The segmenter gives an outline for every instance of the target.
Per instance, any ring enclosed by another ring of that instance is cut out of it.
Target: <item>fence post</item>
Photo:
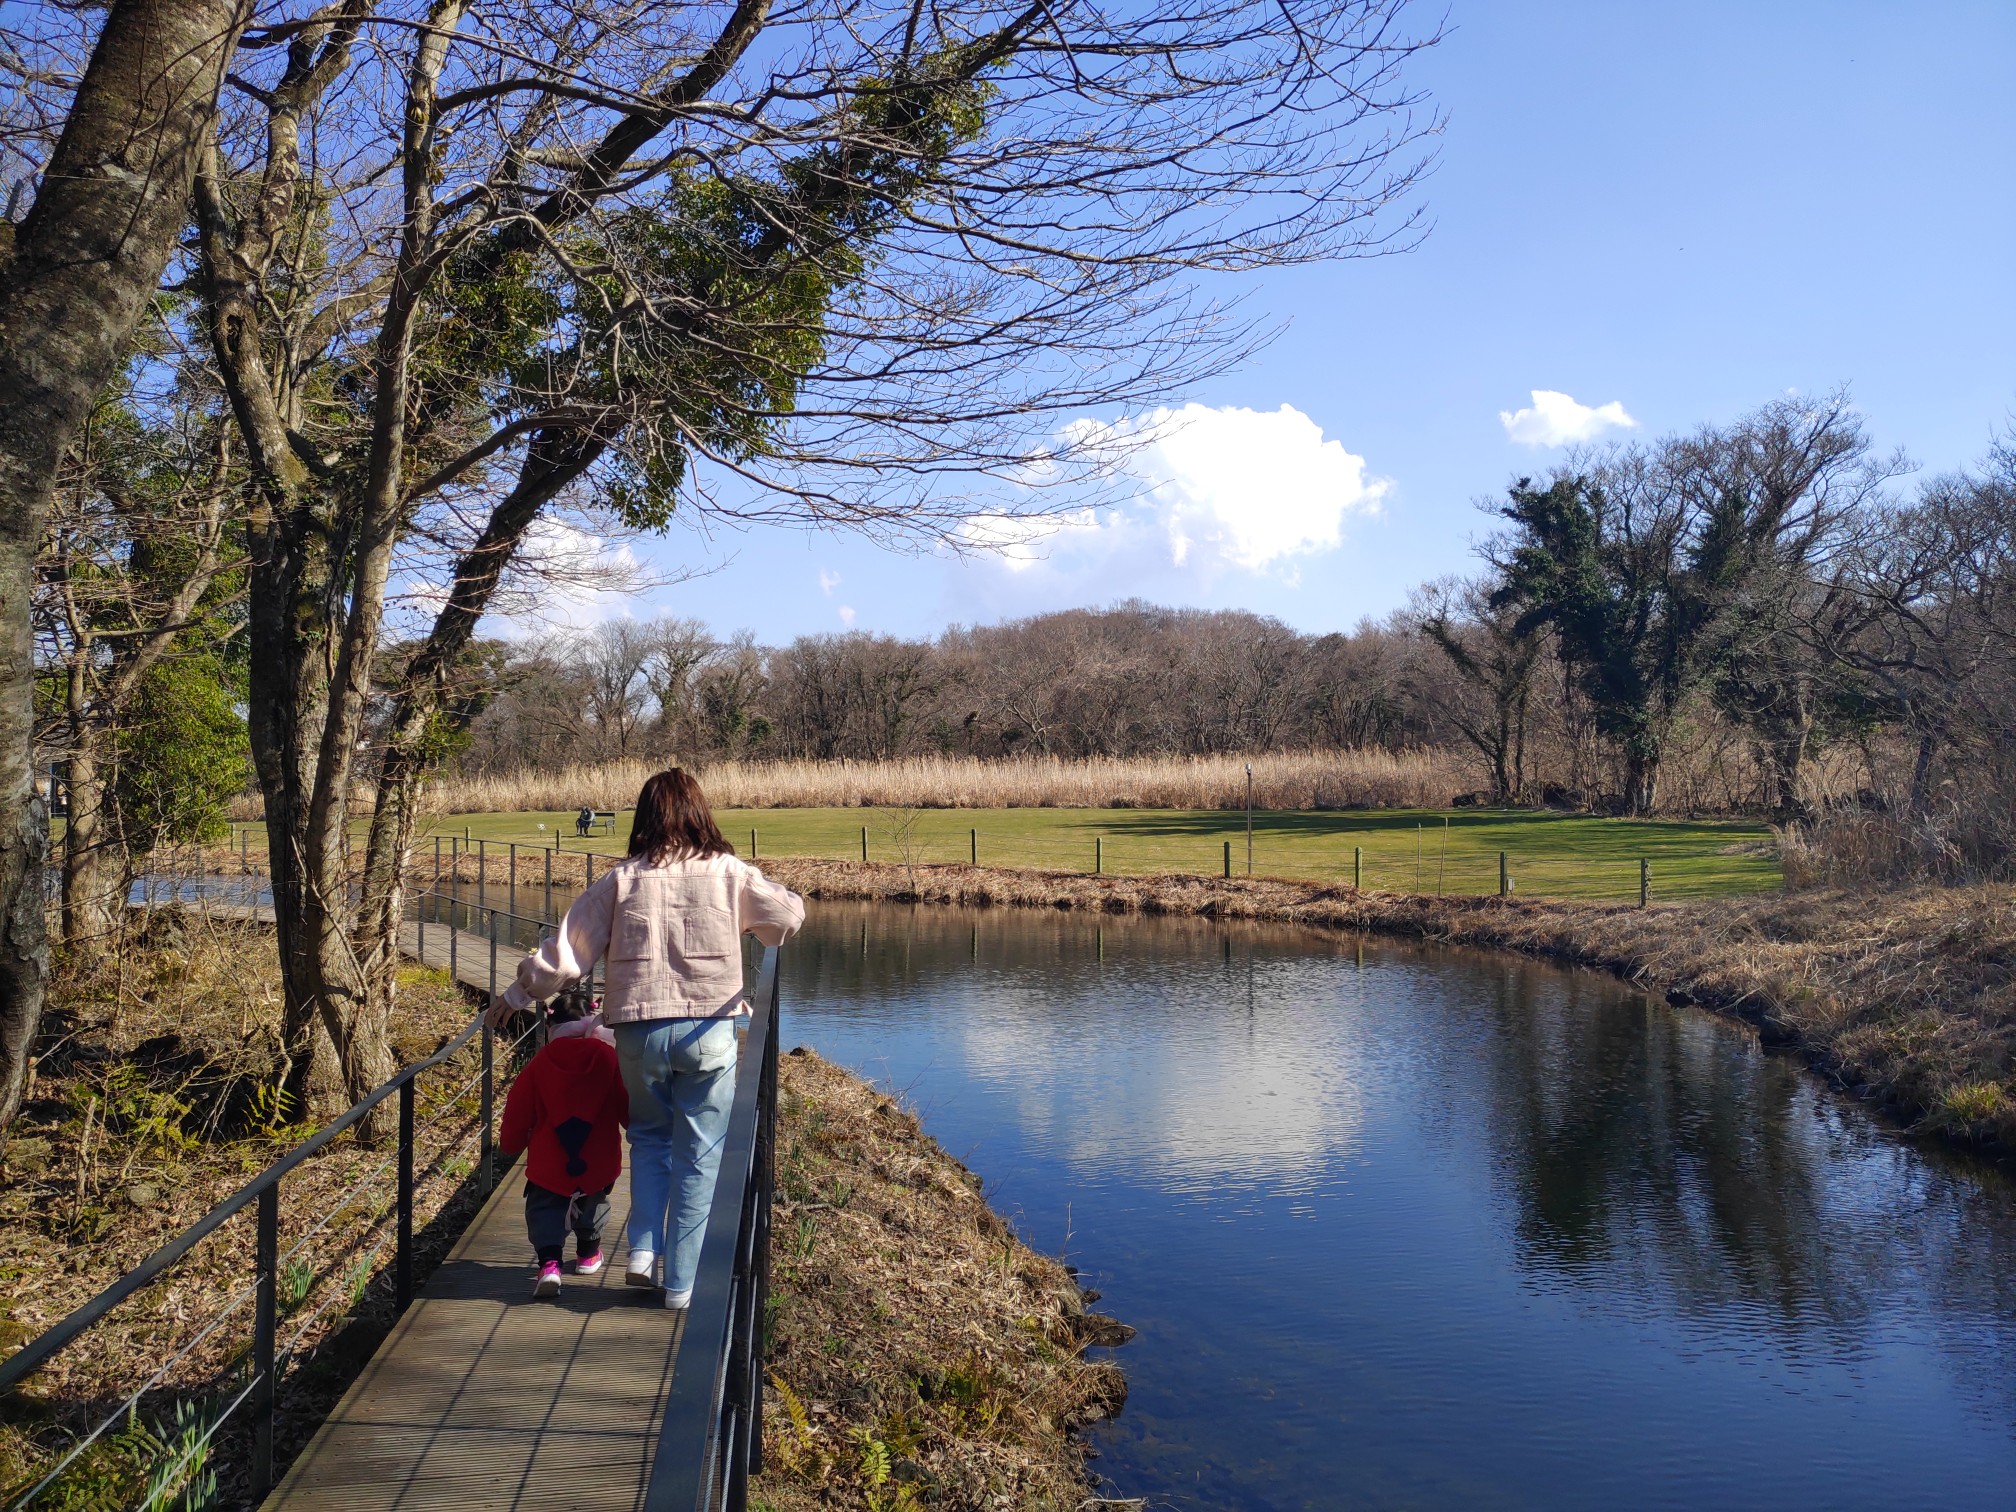
[[[1223,842],[1223,877],[1229,879],[1232,875],[1232,843],[1229,839]]]
[[[1095,858],[1094,875],[1103,873],[1103,837],[1095,837]]]
[[[478,908],[486,906],[487,888],[487,842],[479,839],[476,843],[478,850]]]
[[[516,902],[515,898],[517,861],[515,843],[508,843],[508,888],[507,892],[508,904],[515,912]]]
[[[1499,855],[1499,896],[1503,897],[1508,895],[1510,889],[1507,852],[1500,850]]]
[[[414,1176],[414,1077],[408,1076],[399,1086],[399,1125],[397,1219],[395,1273],[395,1308],[401,1314],[410,1306],[413,1295],[412,1227]]]
[[[1362,847],[1354,845],[1354,879],[1353,883],[1354,891],[1362,891]]]
[[[594,852],[584,852],[585,870],[585,888],[593,888],[593,868]]]
[[[861,859],[864,864],[868,861],[868,833],[867,826],[863,825],[861,829]]]
[[[449,963],[451,978],[459,983],[459,962],[458,958],[459,920],[455,909],[451,906],[449,916],[450,932]]]
[[[544,855],[544,913],[547,921],[551,923],[553,916],[552,891],[552,848],[546,848]]]
[[[422,894],[415,899],[417,945],[416,954],[423,967],[427,965],[425,933],[426,916],[426,895]]]
[[[977,828],[970,828],[969,833],[969,864],[977,867]]]
[[[1651,886],[1649,858],[1641,858],[1640,863],[1639,894],[1639,906],[1643,908],[1649,906],[1650,884]]]
[[[751,841],[750,858],[752,862],[758,859],[758,829],[752,825],[751,834]]]
[[[257,1288],[253,1367],[257,1382],[252,1400],[253,1435],[250,1489],[255,1503],[265,1497],[272,1484],[274,1424],[278,1245],[278,1182],[258,1193],[256,1245]]]

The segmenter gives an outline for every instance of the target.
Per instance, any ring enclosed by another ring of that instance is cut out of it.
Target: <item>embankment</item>
[[[1066,1267],[1025,1247],[981,1197],[978,1180],[925,1134],[912,1115],[850,1074],[799,1048],[781,1058],[769,1393],[765,1405],[765,1467],[756,1498],[779,1512],[823,1507],[1076,1509],[1087,1504],[1086,1450],[1071,1430],[1117,1411],[1126,1392],[1119,1368],[1083,1356],[1088,1346],[1124,1342],[1129,1330],[1092,1313]]]
[[[2016,901],[2006,887],[1920,887],[1884,893],[1826,889],[1638,906],[1468,897],[1438,898],[1260,878],[1121,877],[964,867],[921,867],[780,859],[764,863],[764,871],[813,898],[898,900],[976,906],[1004,905],[1267,920],[1514,951],[1609,970],[1669,997],[1740,1016],[1756,1025],[1768,1044],[1796,1047],[1821,1073],[1909,1125],[1992,1151],[2016,1151]]]

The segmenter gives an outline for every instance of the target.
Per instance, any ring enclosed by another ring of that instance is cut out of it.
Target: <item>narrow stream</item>
[[[1268,928],[998,910],[981,912],[826,904],[787,954],[785,1045],[804,1043],[903,1094],[1035,1246],[1069,1257],[1140,1336],[1119,1353],[1133,1390],[1124,1414],[1097,1431],[1098,1467],[1114,1489],[1163,1508],[2016,1508],[2016,1187],[1989,1168],[1904,1141],[1732,1024],[1639,995],[1606,978],[1496,957]]]

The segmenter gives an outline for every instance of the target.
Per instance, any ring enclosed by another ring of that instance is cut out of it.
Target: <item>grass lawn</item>
[[[1353,877],[1354,848],[1362,851],[1364,887],[1408,892],[1494,893],[1502,850],[1517,892],[1528,896],[1636,899],[1641,858],[1650,861],[1655,898],[1753,893],[1779,887],[1781,872],[1765,826],[1730,822],[1643,821],[1526,811],[1381,810],[1337,812],[1259,812],[1254,817],[1253,870],[1256,875],[1349,882]],[[741,854],[767,857],[859,858],[864,825],[872,861],[904,860],[901,826],[910,820],[912,859],[921,862],[965,862],[976,831],[981,864],[1091,872],[1098,840],[1102,867],[1115,874],[1218,873],[1229,840],[1235,874],[1246,868],[1244,816],[1239,812],[1019,808],[921,810],[905,815],[877,809],[773,809],[718,812],[722,828]],[[443,815],[426,834],[541,847],[560,835],[564,850],[623,853],[630,815],[619,814],[614,835],[575,840],[572,812]],[[424,837],[417,848],[424,858],[434,842]]]

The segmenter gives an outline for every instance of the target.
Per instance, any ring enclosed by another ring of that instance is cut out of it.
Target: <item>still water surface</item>
[[[1906,1144],[1731,1024],[1638,995],[1607,979],[1508,959],[1257,926],[822,904],[785,957],[785,1044],[805,1043],[908,1097],[938,1140],[982,1175],[992,1200],[1036,1247],[1066,1254],[1140,1336],[1118,1353],[1132,1384],[1126,1411],[1094,1436],[1113,1491],[1178,1509],[1425,1508],[2016,1508],[2016,1187],[1990,1169]]]

